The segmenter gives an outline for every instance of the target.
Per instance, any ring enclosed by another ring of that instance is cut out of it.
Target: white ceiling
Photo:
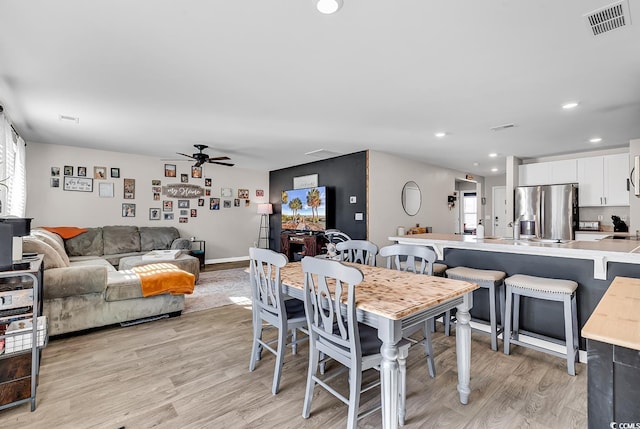
[[[492,166],[504,173],[504,155],[528,158],[625,146],[634,138],[640,138],[640,0],[630,0],[631,25],[594,38],[582,15],[610,3],[606,0],[548,0],[526,1],[492,0],[344,0],[344,8],[328,17],[317,12],[311,0],[40,0],[20,1],[0,0],[0,103],[25,141],[68,145],[177,159],[175,152],[194,153],[193,143],[208,144],[210,156],[229,155],[238,167],[269,170],[318,160],[304,154],[318,149],[341,153],[372,149],[480,175],[491,175]],[[560,107],[569,100],[580,101],[579,107],[568,112]],[[491,127],[511,123],[517,126],[508,130],[491,132]],[[60,114],[79,117],[79,123],[58,120]],[[597,145],[588,142],[595,135],[604,139]],[[436,131],[447,131],[446,138],[435,138]],[[491,151],[501,155],[493,160],[487,156]]]

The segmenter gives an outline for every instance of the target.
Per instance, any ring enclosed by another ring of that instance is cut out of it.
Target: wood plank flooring
[[[287,354],[279,394],[274,396],[270,393],[275,357],[266,351],[254,372],[248,371],[251,336],[251,314],[248,308],[232,305],[125,328],[117,327],[51,341],[43,353],[36,411],[31,413],[27,404],[0,412],[0,428],[173,428],[343,428],[346,423],[346,406],[322,389],[315,388],[311,417],[305,420],[301,416],[307,361],[307,345],[301,345],[298,355]],[[437,375],[434,380],[428,377],[424,352],[420,347],[411,350],[408,362],[407,428],[586,428],[586,365],[577,363],[577,377],[567,375],[565,360],[516,346],[510,356],[489,350],[489,335],[473,333],[470,403],[465,406],[459,403],[456,384],[455,336],[445,337],[441,331],[434,335]],[[380,412],[359,421],[359,428],[380,428]],[[363,397],[364,406],[379,399],[376,391]],[[346,393],[348,384],[344,381],[339,388]],[[377,377],[377,371],[366,376]]]

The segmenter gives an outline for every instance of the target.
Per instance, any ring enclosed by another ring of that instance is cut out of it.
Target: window
[[[476,229],[477,223],[477,196],[475,192],[463,192],[463,216],[464,234],[474,234]]]
[[[14,130],[4,114],[0,114],[0,180],[5,186],[0,186],[0,215],[5,216],[10,216],[24,217],[26,208],[26,172],[25,165],[26,161],[25,152],[25,142]]]

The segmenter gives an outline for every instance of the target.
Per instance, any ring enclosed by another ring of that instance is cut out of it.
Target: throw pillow
[[[31,252],[44,255],[44,269],[67,267],[67,265],[57,251],[53,249],[50,245],[35,237],[25,236],[23,239],[23,252]]]

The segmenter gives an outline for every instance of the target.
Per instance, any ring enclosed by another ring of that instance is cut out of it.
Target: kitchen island
[[[419,234],[404,236],[393,236],[388,239],[402,244],[425,245],[433,248],[439,259],[450,267],[465,266],[472,268],[498,270],[505,272],[508,276],[520,274],[577,281],[579,285],[577,293],[579,326],[584,325],[616,276],[640,278],[640,241],[632,240],[605,239],[597,241],[570,241],[562,243],[554,243],[486,237],[482,240],[470,235],[440,234]],[[562,308],[559,303],[536,300],[524,299],[521,305],[521,327],[534,335],[540,334],[564,340],[564,326]],[[483,296],[484,290],[477,290],[472,315],[481,319],[488,320],[488,298]],[[586,351],[585,340],[580,338],[580,348]]]

